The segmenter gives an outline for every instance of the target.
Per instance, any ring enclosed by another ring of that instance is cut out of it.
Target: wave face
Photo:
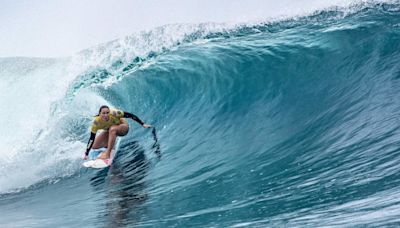
[[[1,226],[26,227],[60,226],[111,227],[187,227],[344,226],[348,225],[393,226],[400,223],[400,151],[399,147],[400,83],[400,5],[395,2],[390,4],[366,4],[348,9],[333,9],[294,19],[250,25],[232,26],[207,24],[197,25],[170,25],[112,42],[80,53],[68,59],[37,59],[17,58],[0,60],[3,97],[0,107],[12,107],[12,116],[7,112],[1,114],[5,128],[1,133],[0,206],[2,213]],[[151,133],[132,122],[130,133],[122,139],[117,158],[112,168],[100,171],[87,170],[81,167],[81,158],[87,139],[91,118],[101,104],[108,104],[134,113],[147,122],[156,126],[159,146],[155,148]]]

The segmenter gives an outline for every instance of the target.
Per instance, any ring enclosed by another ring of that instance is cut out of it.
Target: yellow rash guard
[[[109,120],[108,121],[104,121],[100,116],[96,116],[94,120],[92,125],[91,130],[92,133],[96,133],[99,129],[107,130],[113,125],[118,125],[122,122],[121,121],[120,119],[124,117],[124,112],[120,110],[114,109],[110,109],[109,118]]]

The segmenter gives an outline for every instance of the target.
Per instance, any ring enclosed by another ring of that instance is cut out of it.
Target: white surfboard
[[[83,164],[83,166],[90,168],[104,168],[109,166],[109,160],[111,159],[97,159],[93,160],[85,161]]]
[[[116,142],[114,148],[111,152],[110,157],[109,159],[101,159],[97,158],[101,153],[106,151],[106,148],[92,149],[89,151],[88,160],[84,162],[83,161],[83,166],[86,167],[91,168],[95,168],[99,169],[107,167],[111,165],[116,154],[118,150],[120,140],[119,137],[116,140]]]

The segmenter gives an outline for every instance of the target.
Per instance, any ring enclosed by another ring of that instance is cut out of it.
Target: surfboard
[[[112,164],[114,157],[115,157],[118,150],[119,143],[120,141],[118,137],[117,139],[114,148],[111,152],[110,157],[109,159],[101,159],[97,158],[101,153],[106,151],[106,148],[92,149],[89,152],[87,161],[83,162],[83,166],[88,168],[92,168],[99,169],[108,167]]]

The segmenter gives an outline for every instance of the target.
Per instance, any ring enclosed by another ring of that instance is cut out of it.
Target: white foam
[[[64,137],[76,129],[69,129],[67,118],[76,118],[82,120],[82,126],[87,125],[89,120],[100,104],[107,103],[103,98],[89,90],[83,91],[71,100],[65,99],[71,83],[78,77],[76,73],[79,69],[71,70],[70,60],[65,59],[59,60],[51,60],[50,64],[42,63],[46,60],[15,58],[2,62],[8,62],[2,66],[0,89],[2,93],[2,99],[0,99],[0,106],[3,111],[0,114],[1,123],[0,142],[0,193],[13,191],[26,187],[43,180],[70,175],[78,169],[72,163],[83,155],[85,144],[77,140],[78,136]],[[31,65],[36,62],[37,66]]]

